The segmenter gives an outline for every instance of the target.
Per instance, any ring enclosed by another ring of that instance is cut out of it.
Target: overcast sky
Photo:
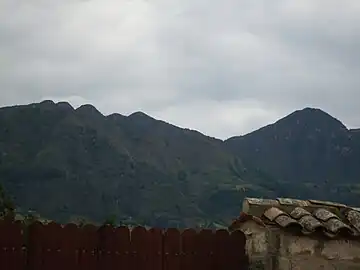
[[[105,114],[116,112],[126,115],[136,111],[142,111],[150,115],[183,127],[196,129],[208,135],[223,138],[246,133],[272,122],[294,110],[306,107],[318,107],[338,118],[349,127],[360,127],[360,0],[354,0],[130,0],[0,0],[0,106],[37,102],[44,99],[65,100],[76,106],[89,102]]]

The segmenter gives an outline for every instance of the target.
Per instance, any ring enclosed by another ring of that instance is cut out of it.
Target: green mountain
[[[222,141],[204,136],[198,132],[179,128],[139,112],[126,117],[118,114],[104,116],[92,106],[86,104],[75,110],[69,104],[46,101],[41,103],[3,108],[0,111],[0,152],[0,178],[2,183],[20,207],[33,209],[47,217],[64,221],[73,216],[84,216],[96,221],[101,221],[114,214],[120,219],[134,218],[140,222],[153,225],[191,226],[206,218],[217,219],[229,218],[237,214],[241,200],[245,195],[236,190],[237,185],[251,182],[251,177],[240,179],[230,169],[232,165],[241,166],[237,158],[223,150]],[[226,204],[229,200],[233,203],[230,208]]]
[[[323,192],[313,192],[315,198],[342,196],[349,202],[356,203],[356,178],[358,174],[360,136],[359,130],[348,130],[338,121],[321,111],[309,109],[297,112],[274,124],[242,137],[231,138],[225,142],[188,129],[182,129],[139,112],[126,116],[115,114],[104,116],[92,105],[84,105],[75,110],[70,104],[46,101],[35,104],[0,108],[0,182],[21,209],[31,209],[48,218],[65,222],[82,216],[100,223],[111,216],[120,221],[158,226],[194,226],[198,224],[224,224],[239,213],[242,199],[246,196],[274,197],[279,196],[307,196],[317,184]]]
[[[276,178],[281,185],[276,187],[278,192],[288,196],[299,197],[309,196],[328,200],[342,201],[354,204],[360,203],[358,191],[360,191],[360,130],[349,130],[338,120],[318,109],[307,108],[293,113],[275,123],[243,136],[230,138],[225,143],[228,150],[242,158],[246,159],[247,163]],[[314,187],[309,190],[305,187]]]

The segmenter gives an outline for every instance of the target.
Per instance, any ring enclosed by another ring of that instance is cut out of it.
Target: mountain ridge
[[[156,119],[142,112],[136,112],[127,116],[116,113],[104,115],[93,106],[88,104],[75,108],[66,102],[43,101],[38,103],[0,108],[0,181],[14,198],[18,205],[26,209],[34,209],[51,218],[66,221],[75,216],[84,216],[99,221],[114,213],[119,220],[131,217],[142,223],[160,226],[191,226],[205,220],[222,221],[229,220],[237,214],[241,206],[241,201],[245,196],[262,197],[276,197],[280,196],[301,197],[305,195],[329,199],[336,198],[354,204],[359,203],[355,178],[359,173],[357,169],[360,141],[356,131],[349,130],[339,121],[321,110],[308,108],[296,111],[272,124],[245,135],[222,140],[207,136],[197,131],[178,127],[164,121]],[[315,178],[329,175],[326,168],[330,164],[333,168],[334,177],[326,183]],[[323,192],[313,191],[312,185],[321,186]],[[349,140],[350,132],[353,139]]]
[[[51,100],[46,100],[36,103],[11,105],[0,107],[0,110],[9,109],[13,109],[25,107],[30,106],[47,106],[50,108],[55,106],[73,110],[82,110],[85,108],[95,111],[100,114],[106,117],[110,118],[114,116],[119,116],[127,118],[138,117],[138,116],[145,117],[168,124],[180,129],[188,130],[197,132],[207,137],[222,141],[226,141],[234,138],[243,137],[251,134],[265,128],[273,125],[287,118],[288,117],[293,116],[299,113],[307,113],[316,112],[320,115],[321,114],[324,116],[329,117],[337,121],[345,128],[350,131],[359,132],[360,128],[353,128],[349,129],[339,120],[328,113],[319,108],[311,107],[305,107],[302,109],[298,109],[274,122],[258,128],[252,131],[246,133],[242,135],[231,136],[225,139],[221,139],[204,133],[198,130],[184,127],[180,127],[161,119],[155,118],[144,112],[140,111],[136,111],[127,115],[116,112],[111,113],[107,115],[102,113],[94,106],[90,104],[85,104],[81,105],[76,108],[72,106],[69,102],[63,101],[55,102]]]
[[[343,183],[356,185],[360,170],[358,166],[360,163],[360,137],[353,136],[353,131],[349,129],[337,119],[318,109],[307,109],[296,111],[272,124],[246,135],[243,137],[235,137],[226,141],[227,148],[235,154],[260,168],[265,172],[277,178],[278,180],[287,182],[298,183],[305,181],[321,186],[329,182],[333,184],[344,182]]]

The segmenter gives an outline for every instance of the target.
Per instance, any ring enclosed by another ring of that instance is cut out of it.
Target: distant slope
[[[47,217],[65,220],[71,216],[86,216],[95,220],[103,220],[111,214],[126,218],[132,217],[152,225],[181,224],[194,224],[199,219],[213,218],[228,219],[237,213],[241,199],[246,195],[236,190],[239,184],[251,182],[251,174],[240,179],[234,172],[233,164],[236,160],[236,170],[241,169],[241,163],[235,156],[223,150],[222,141],[207,137],[198,132],[179,128],[164,122],[156,120],[142,113],[136,113],[127,117],[117,114],[105,117],[91,105],[84,105],[76,110],[66,103],[55,104],[51,100],[40,103],[0,109],[0,149],[1,153],[0,166],[0,180],[15,198],[18,205],[36,210]],[[219,194],[228,198],[226,202],[229,208],[222,207],[223,202],[218,200]]]
[[[306,183],[313,183],[323,188],[320,192],[324,197],[335,196],[330,194],[325,190],[325,186],[343,184],[358,184],[360,173],[360,138],[356,130],[349,131],[341,122],[328,114],[318,109],[307,108],[295,112],[276,122],[244,136],[230,138],[225,142],[226,146],[233,154],[237,155],[247,162],[269,174],[279,181],[288,182],[293,184]],[[314,189],[314,194],[319,194],[318,190]]]
[[[83,105],[76,110],[67,103],[55,103],[50,100],[34,104],[0,108],[0,182],[23,210],[32,209],[51,219],[67,221],[73,217],[85,217],[100,223],[111,215],[116,215],[118,219],[155,226],[191,226],[228,221],[239,213],[243,196],[268,197],[285,196],[320,199],[338,200],[359,205],[360,186],[358,182],[360,138],[358,130],[349,130],[340,122],[321,110],[309,109],[297,111],[273,124],[245,136],[232,138],[224,142],[189,129],[183,129],[139,112],[126,116],[115,114],[104,116],[92,105]]]

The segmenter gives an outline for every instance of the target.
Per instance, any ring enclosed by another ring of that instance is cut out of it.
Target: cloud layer
[[[271,122],[294,110],[309,106],[319,107],[337,117],[350,127],[360,127],[360,50],[360,2],[356,0],[313,0],[294,1],[276,0],[272,1],[232,0],[225,1],[201,0],[76,0],[49,1],[43,0],[2,0],[0,6],[0,105],[18,104],[39,101],[43,99],[68,100],[75,106],[85,103],[92,103],[105,114],[116,112],[127,114],[140,110],[174,124],[195,129],[212,136],[224,138],[245,133]]]

